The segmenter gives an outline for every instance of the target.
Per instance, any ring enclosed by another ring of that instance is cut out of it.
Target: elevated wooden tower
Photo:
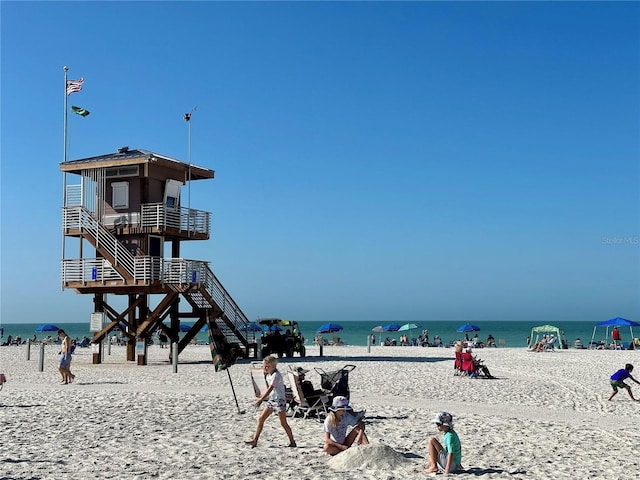
[[[162,329],[181,352],[206,324],[217,337],[217,345],[236,346],[248,355],[250,347],[255,349],[255,334],[250,331],[247,318],[213,273],[207,261],[181,258],[181,243],[185,241],[206,240],[210,239],[211,213],[183,206],[181,188],[189,182],[214,178],[214,171],[186,163],[145,150],[131,150],[124,146],[115,153],[64,162],[59,165],[64,176],[63,229],[62,288],[93,295],[94,309],[90,318],[102,318],[100,330],[94,333],[92,343],[98,345],[115,328],[123,329],[127,339],[127,360],[135,360],[137,346],[145,345],[155,330]],[[192,327],[180,338],[180,322],[184,317],[193,321]],[[93,363],[102,362],[102,349],[94,347]],[[138,363],[146,364],[146,349],[142,356],[138,350]],[[109,295],[125,299],[110,303]],[[120,305],[120,312],[113,303]]]

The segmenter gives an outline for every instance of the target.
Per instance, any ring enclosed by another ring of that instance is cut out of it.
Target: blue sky
[[[212,240],[184,245],[183,257],[211,261],[212,269],[249,318],[276,316],[306,321],[553,320],[604,320],[618,315],[640,321],[640,6],[636,3],[285,2],[233,3],[205,2],[1,2],[1,318],[3,322],[88,321],[92,298],[60,289],[63,128],[63,66],[69,66],[69,79],[85,78],[83,91],[69,96],[69,103],[92,111],[89,117],[69,116],[69,159],[111,153],[125,144],[187,161],[188,131],[182,115],[193,108],[191,161],[216,171],[216,179],[191,185],[191,207],[213,212]]]

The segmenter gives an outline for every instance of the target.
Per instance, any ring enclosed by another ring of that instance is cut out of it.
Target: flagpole
[[[188,124],[188,162],[189,166],[188,169],[188,207],[190,212],[191,185],[191,123],[190,119],[192,115],[190,113]]]
[[[66,93],[67,85],[67,75],[69,68],[65,66],[63,67],[64,73],[64,83],[63,87],[64,103],[63,132],[63,162],[67,162],[67,91]],[[63,208],[66,208],[66,190],[67,176],[66,171],[63,174],[63,190],[62,192]],[[66,237],[64,233],[64,227],[62,230],[62,260],[65,261],[65,243]],[[66,218],[65,214],[62,218]],[[61,283],[61,291],[63,289]]]
[[[67,75],[69,68],[66,66],[64,66],[64,125],[64,133],[63,137],[64,141],[63,154],[63,162],[67,162],[67,95],[66,91],[67,87]]]

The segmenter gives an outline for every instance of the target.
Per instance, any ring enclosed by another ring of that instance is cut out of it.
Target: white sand
[[[452,349],[409,347],[373,347],[369,355],[366,347],[325,347],[322,359],[315,347],[309,347],[309,358],[283,359],[280,367],[284,372],[288,365],[310,367],[310,380],[320,383],[314,367],[331,370],[353,363],[357,367],[350,375],[351,401],[355,409],[367,409],[367,431],[373,447],[350,450],[332,458],[322,453],[323,428],[315,419],[289,419],[299,448],[286,448],[287,438],[275,417],[268,420],[257,448],[249,448],[242,442],[251,438],[255,425],[254,398],[247,361],[233,366],[230,371],[242,413],[237,412],[226,371],[215,373],[207,346],[189,347],[182,355],[177,375],[167,360],[168,351],[152,346],[147,367],[124,361],[124,348],[114,348],[103,365],[92,365],[88,348],[76,353],[71,370],[78,376],[72,385],[61,386],[57,366],[57,346],[47,347],[44,372],[38,372],[39,349],[32,346],[30,361],[26,361],[26,347],[0,347],[0,369],[9,380],[0,394],[0,478],[17,479],[115,478],[228,479],[401,479],[422,478],[428,437],[437,433],[430,421],[439,409],[451,412],[463,447],[463,466],[468,470],[455,478],[574,479],[634,479],[639,477],[640,403],[633,403],[623,390],[609,403],[609,376],[627,362],[634,363],[640,379],[640,351],[561,351],[550,353],[531,353],[517,349],[476,350],[499,380],[454,378]],[[632,384],[640,399],[640,386]]]

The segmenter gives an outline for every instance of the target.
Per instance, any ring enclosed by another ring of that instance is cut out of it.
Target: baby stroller
[[[354,365],[347,364],[339,370],[327,372],[321,368],[316,367],[315,370],[320,376],[321,380],[321,388],[326,391],[331,401],[334,396],[344,396],[348,399],[350,395],[349,384],[349,373],[357,367]]]

